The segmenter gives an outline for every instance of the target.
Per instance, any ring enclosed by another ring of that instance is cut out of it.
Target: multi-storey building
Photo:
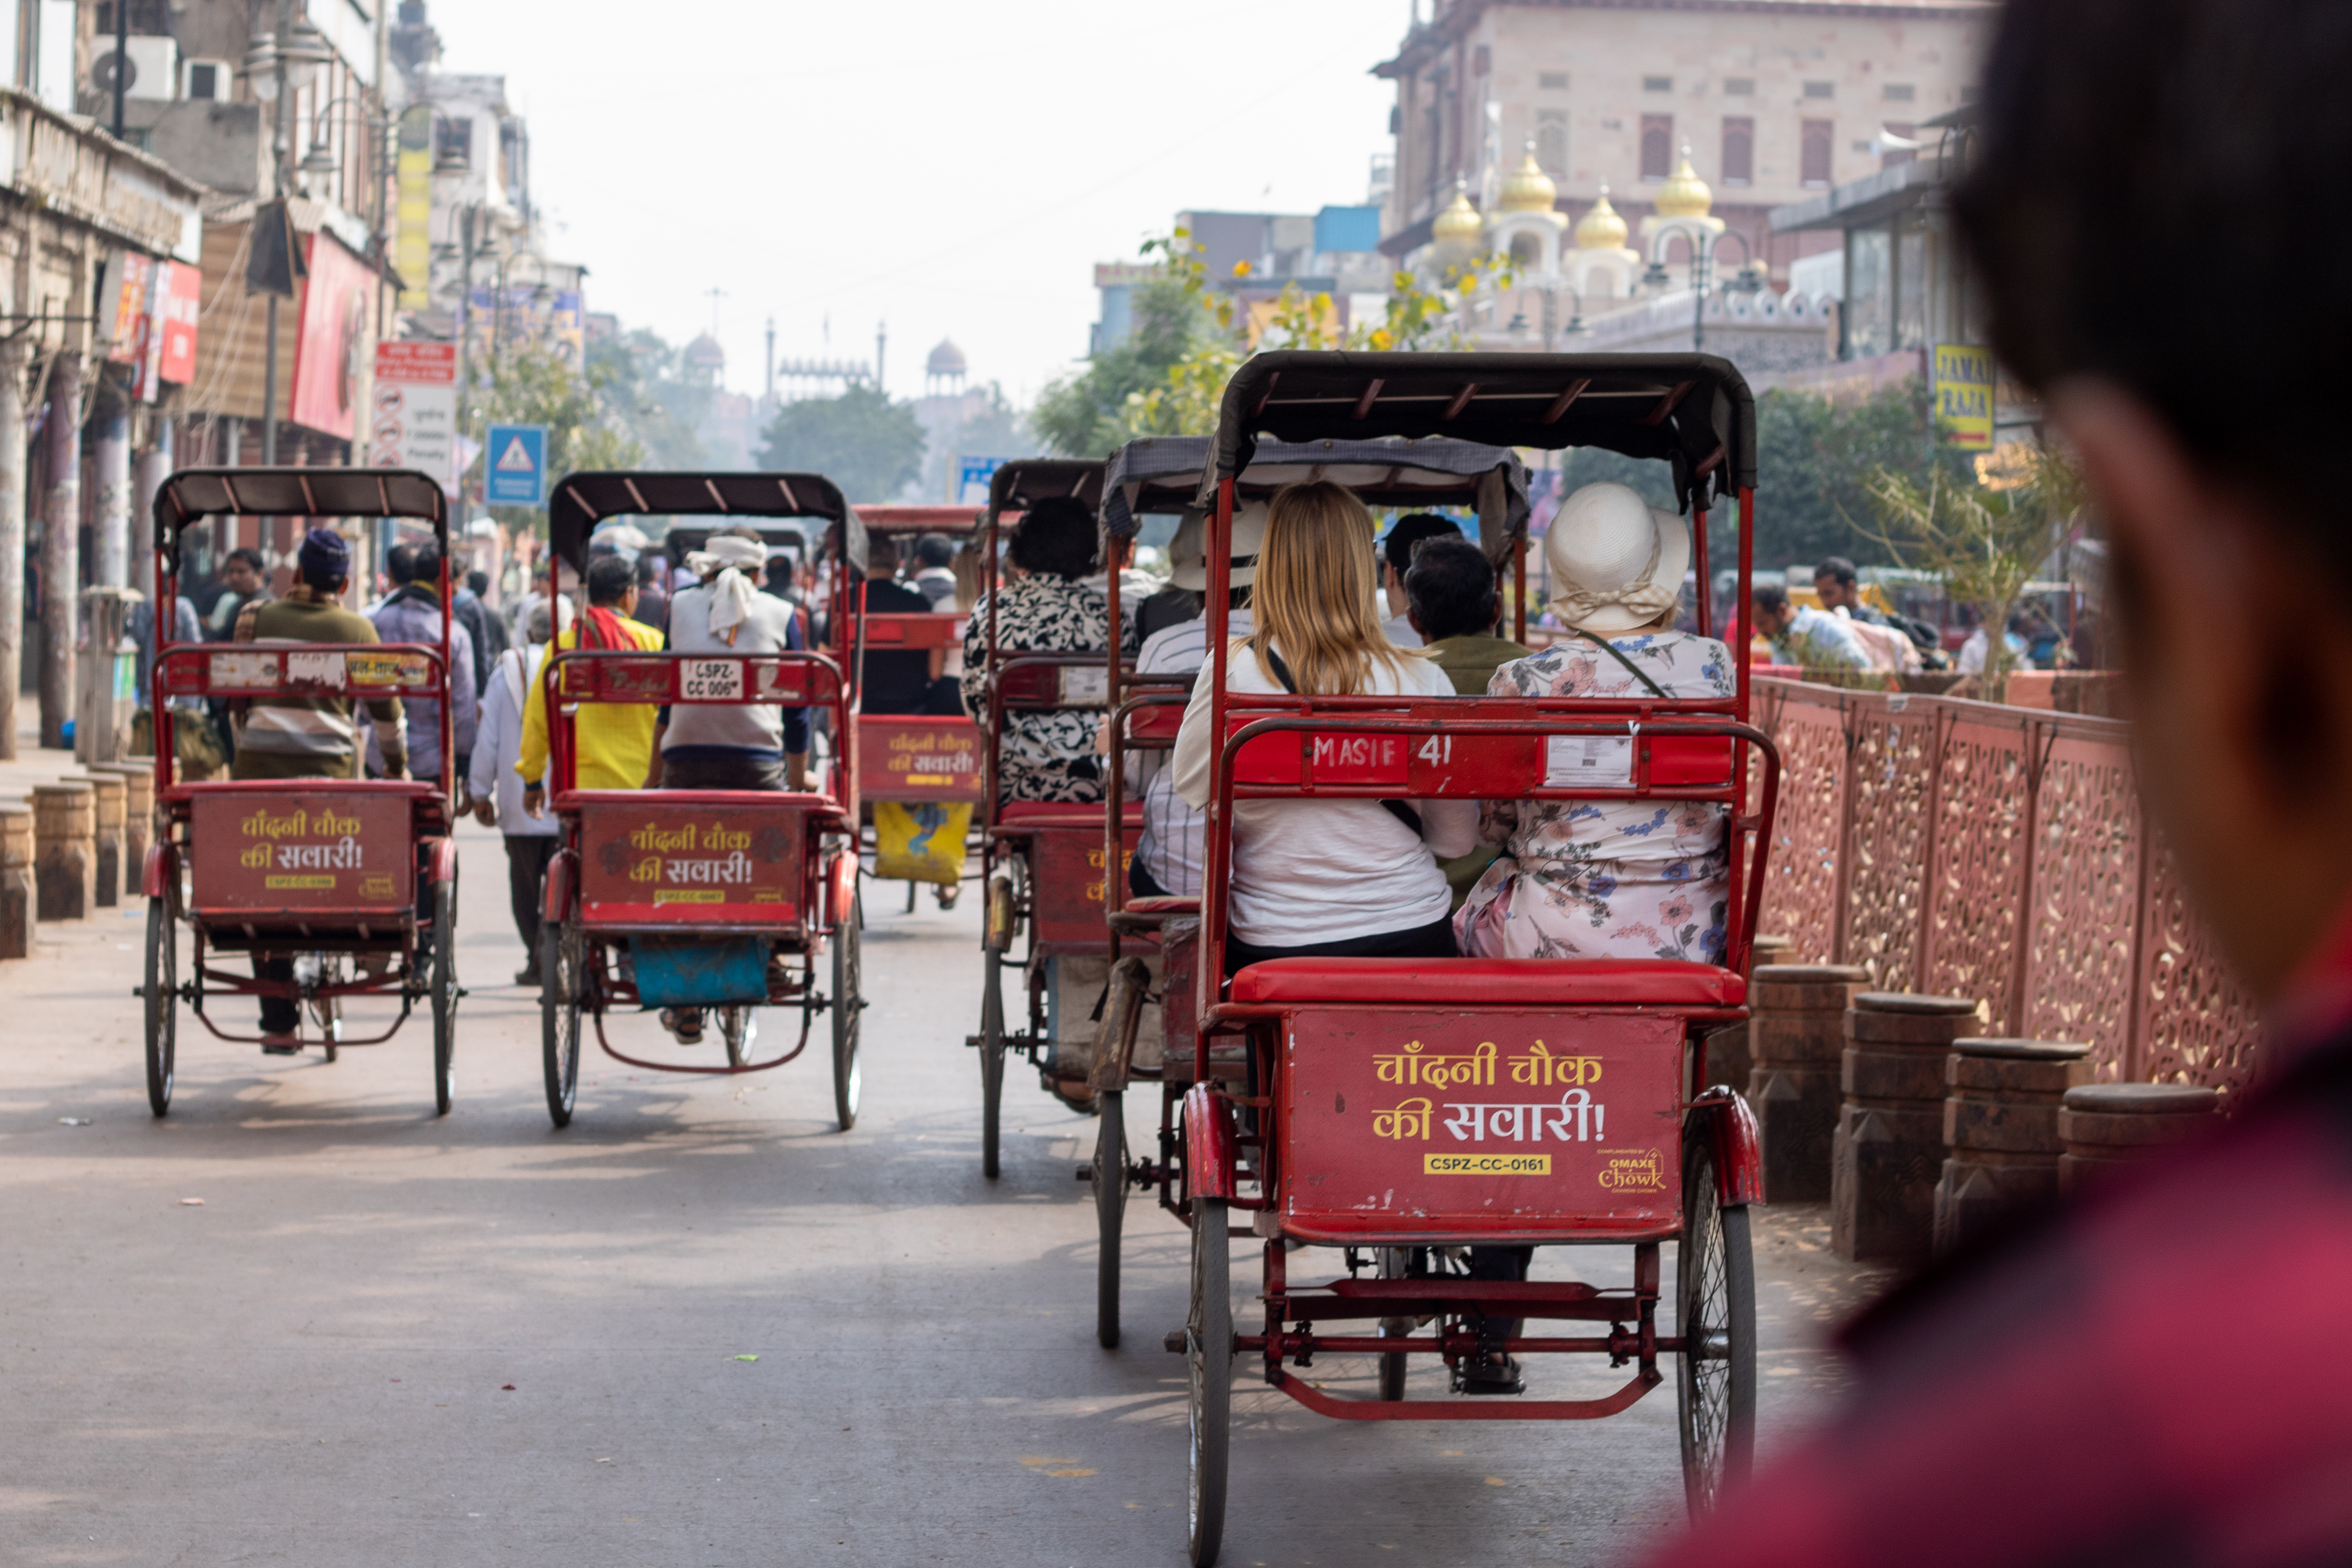
[[[1607,193],[1617,212],[1638,227],[1685,155],[1715,193],[1713,211],[1780,279],[1796,257],[1832,246],[1830,237],[1772,233],[1769,211],[1912,157],[1923,121],[1969,100],[1994,6],[1982,0],[1431,0],[1433,14],[1415,19],[1395,56],[1376,69],[1396,84],[1394,178],[1383,214],[1383,251],[1402,258],[1430,243],[1433,222],[1463,191],[1471,205],[1490,213],[1529,149],[1556,188],[1558,210],[1574,219]]]

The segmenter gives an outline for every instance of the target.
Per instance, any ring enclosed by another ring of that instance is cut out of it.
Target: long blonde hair
[[[1373,573],[1375,524],[1365,506],[1346,488],[1328,480],[1289,484],[1273,495],[1252,593],[1254,630],[1245,644],[1267,679],[1278,684],[1268,653],[1277,644],[1301,695],[1359,694],[1368,683],[1375,661],[1401,676],[1404,653],[1391,643],[1376,614]]]

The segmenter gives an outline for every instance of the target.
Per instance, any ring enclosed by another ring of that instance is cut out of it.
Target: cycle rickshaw
[[[158,834],[143,863],[148,923],[143,985],[148,1099],[155,1116],[167,1113],[175,1075],[177,1005],[183,1002],[216,1037],[247,1044],[262,1037],[224,1029],[206,1010],[210,997],[283,998],[294,1002],[333,1060],[341,1047],[389,1040],[421,1002],[432,1016],[436,1114],[450,1110],[454,1091],[457,860],[455,841],[447,617],[439,644],[173,644],[169,614],[156,616],[154,699]],[[175,776],[173,699],[434,699],[439,703],[441,774],[428,781],[350,778],[183,781]],[[438,482],[412,469],[209,468],[180,470],[163,483],[153,504],[156,604],[175,602],[184,531],[214,517],[409,518],[431,524],[442,551],[441,602],[450,590],[446,504]],[[362,995],[397,998],[399,1011],[381,1033],[355,1039],[344,1033],[343,1001]],[[210,962],[220,953],[249,954],[257,973],[233,975]],[[194,939],[188,978],[179,973],[178,927],[185,922]],[[291,963],[288,973],[264,978],[260,966]]]
[[[861,713],[858,727],[860,795],[866,807],[892,803],[923,817],[918,831],[946,832],[955,841],[933,859],[955,858],[960,880],[972,809],[984,799],[980,729],[963,713]],[[862,626],[866,655],[887,652],[923,653],[961,647],[967,617],[950,603],[929,614],[864,614]],[[894,505],[856,508],[869,535],[885,534],[902,540],[933,532],[970,540],[977,534],[977,513],[971,506]],[[875,880],[887,880],[882,835],[877,824]],[[920,883],[908,876],[906,911],[914,912]]]
[[[1199,501],[1207,512],[1213,733],[1220,738],[1205,840],[1192,1083],[1182,1102],[1178,1143],[1192,1247],[1191,1310],[1168,1348],[1187,1355],[1190,1391],[1189,1543],[1195,1564],[1217,1558],[1226,1500],[1233,1359],[1251,1355],[1265,1383],[1321,1415],[1357,1420],[1592,1419],[1622,1412],[1663,1382],[1659,1357],[1675,1358],[1686,1501],[1696,1512],[1745,1476],[1751,1458],[1755,1389],[1754,1285],[1746,1212],[1760,1190],[1753,1120],[1736,1094],[1704,1085],[1704,1034],[1746,1016],[1745,970],[1777,793],[1779,759],[1768,737],[1747,723],[1749,563],[1755,466],[1753,400],[1735,367],[1713,356],[1278,352],[1254,356],[1229,383]],[[1666,464],[1693,529],[1697,583],[1708,583],[1706,514],[1710,500],[1737,501],[1740,592],[1734,632],[1735,696],[1720,700],[1262,696],[1225,692],[1227,549],[1237,490],[1265,437],[1293,444],[1436,436],[1543,450],[1590,446]],[[1223,973],[1233,802],[1305,797],[1695,801],[1725,806],[1730,872],[1727,950],[1719,965],[1661,960],[1286,958]],[[1404,1398],[1407,1358],[1601,1354],[1635,1373],[1603,1398]],[[1546,1280],[1481,1281],[1444,1268],[1452,1247],[1601,1244],[1633,1248],[1630,1289]],[[1236,1333],[1227,1276],[1231,1235],[1263,1242],[1263,1331]],[[1380,1398],[1342,1399],[1297,1374],[1319,1353],[1380,1357]],[[1345,1277],[1292,1281],[1295,1246],[1345,1247]],[[1660,1249],[1678,1249],[1674,1331],[1662,1330]],[[1238,1081],[1205,1071],[1226,1041],[1245,1047]],[[1606,1333],[1527,1335],[1524,1321],[1606,1327]],[[1762,765],[1751,813],[1748,770],[1751,752]]]
[[[1089,1082],[1101,1101],[1095,1158],[1078,1173],[1092,1184],[1097,1218],[1097,1340],[1108,1350],[1118,1343],[1123,1211],[1129,1187],[1150,1190],[1171,1213],[1180,1211],[1177,1124],[1183,1096],[1194,1079],[1192,1049],[1199,900],[1191,896],[1130,897],[1122,879],[1112,884],[1106,904],[1112,969]],[[1345,485],[1370,507],[1400,509],[1455,508],[1475,513],[1476,532],[1494,556],[1504,555],[1525,535],[1528,513],[1527,469],[1511,450],[1443,437],[1408,444],[1328,439],[1297,445],[1261,441],[1236,484],[1236,504],[1263,503],[1284,485],[1320,477]],[[1196,502],[1213,447],[1209,437],[1161,437],[1130,441],[1110,458],[1104,480],[1103,529],[1109,539],[1136,537],[1148,515],[1180,515],[1179,543],[1192,555],[1204,510]],[[1189,674],[1148,673],[1120,665],[1108,669],[1115,752],[1163,753],[1171,748],[1194,679]],[[1121,1104],[1130,1079],[1160,1080],[1161,1109],[1156,1157],[1129,1158]],[[1107,802],[1123,815],[1129,804],[1125,768],[1119,766],[1107,776]],[[1155,939],[1164,973],[1123,950],[1137,936]],[[1156,1000],[1161,1016],[1158,1042],[1145,1035],[1149,1005]],[[1129,607],[1113,594],[1112,640]],[[1238,1073],[1238,1058],[1229,1050],[1220,1068]],[[1124,1180],[1105,1180],[1108,1172],[1124,1172]]]
[[[860,1094],[860,906],[857,895],[855,647],[847,668],[822,652],[694,653],[566,649],[549,658],[541,674],[549,723],[551,808],[562,825],[544,889],[542,1041],[547,1105],[556,1127],[568,1126],[575,1103],[584,1016],[606,1054],[634,1068],[708,1075],[761,1071],[793,1060],[807,1047],[817,1016],[831,1016],[835,1110],[843,1131],[855,1125]],[[828,763],[812,759],[811,788],[798,792],[578,788],[576,727],[583,704],[803,706],[829,715],[837,749]],[[830,529],[834,559],[832,626],[856,628],[846,590],[865,571],[865,532],[829,479],[802,473],[593,472],[572,473],[556,485],[550,502],[551,594],[562,562],[586,577],[589,531],[613,516],[814,519]],[[626,1008],[697,1007],[714,1010],[726,1058],[722,1065],[649,1059],[617,1048],[608,1036],[609,1015]],[[789,1049],[762,1059],[756,1048],[756,1011],[765,1005],[801,1011],[799,1040]],[[830,957],[830,993],[819,989],[818,962]]]
[[[1101,504],[1102,463],[1059,459],[1021,459],[997,468],[982,522],[982,650],[987,713],[980,727],[982,753],[983,999],[981,1030],[966,1041],[980,1051],[983,1100],[982,1167],[988,1179],[999,1176],[1002,1088],[1006,1055],[1015,1052],[1061,1082],[1082,1083],[1091,1047],[1092,1023],[1066,1017],[1057,970],[1066,959],[1108,962],[1109,948],[1104,913],[1105,888],[1121,875],[1140,826],[1139,813],[1124,818],[1121,853],[1106,855],[1103,805],[1003,801],[1001,797],[1004,726],[1009,714],[1099,713],[1108,700],[1102,652],[1039,652],[1001,647],[994,611],[1003,580],[998,542],[1007,516],[1050,498],[1073,497],[1092,510]],[[1024,978],[1025,1027],[1007,1027],[1003,972],[1017,962]],[[1025,936],[1025,949],[1016,959],[1013,943]],[[1108,574],[1115,593],[1118,573]]]

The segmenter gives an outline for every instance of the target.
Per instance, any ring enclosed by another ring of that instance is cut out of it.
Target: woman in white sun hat
[[[1654,957],[1720,963],[1727,932],[1727,870],[1723,806],[1680,801],[1488,802],[1482,809],[1481,837],[1503,851],[1470,892],[1455,921],[1462,952],[1486,957]],[[1574,634],[1545,652],[1497,668],[1490,696],[1718,699],[1735,694],[1735,665],[1725,643],[1673,629],[1691,552],[1688,525],[1675,513],[1651,508],[1628,486],[1596,482],[1569,497],[1545,539],[1552,584],[1549,606]]]

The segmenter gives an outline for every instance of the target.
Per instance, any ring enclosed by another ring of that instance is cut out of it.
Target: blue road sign
[[[489,425],[486,443],[486,504],[497,506],[539,507],[545,505],[547,487],[546,458],[547,430],[542,425]]]

